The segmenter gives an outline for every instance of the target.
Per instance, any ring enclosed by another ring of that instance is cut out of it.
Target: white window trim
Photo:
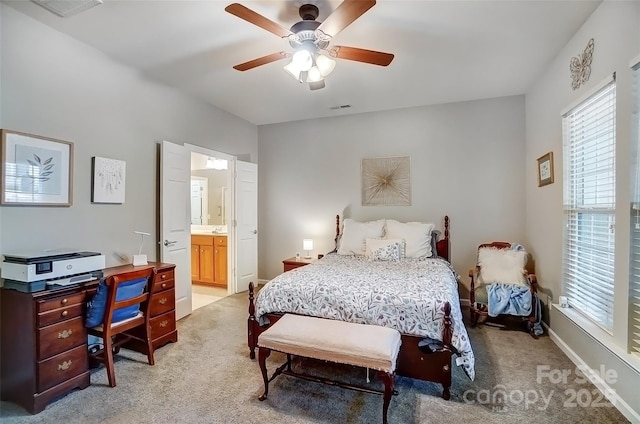
[[[621,360],[640,373],[640,359],[627,351],[626,347],[622,347],[615,343],[613,336],[607,331],[573,308],[563,308],[556,304],[551,305],[559,312],[583,330]]]
[[[567,107],[561,111],[561,115],[563,118],[571,112],[578,106],[591,97],[606,86],[612,82],[616,80],[616,76],[615,72],[606,78],[598,83],[587,92],[578,98]]]

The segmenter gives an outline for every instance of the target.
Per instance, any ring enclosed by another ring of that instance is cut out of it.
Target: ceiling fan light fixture
[[[283,69],[289,73],[293,78],[300,82],[302,82],[301,78],[301,74],[302,72],[298,66],[293,61],[283,67]]]
[[[324,76],[322,74],[318,66],[314,66],[308,71],[307,78],[307,82],[311,83],[313,82],[317,82],[322,80]]]
[[[292,58],[292,64],[296,64],[297,68],[301,71],[308,71],[313,65],[313,58],[311,54],[307,49],[301,49],[295,53]]]
[[[309,82],[309,86],[310,90],[317,90],[325,87],[325,84],[324,79],[321,79],[321,80],[313,82]]]
[[[316,59],[316,65],[319,70],[320,74],[324,77],[328,76],[335,68],[336,62],[332,59],[325,55],[319,54]]]

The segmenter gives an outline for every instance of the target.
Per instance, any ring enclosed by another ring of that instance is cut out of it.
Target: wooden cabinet
[[[284,272],[300,267],[307,265],[316,261],[316,259],[310,258],[300,258],[293,257],[283,260],[283,266]]]
[[[207,235],[192,235],[191,238],[192,262],[192,280],[193,282],[213,284],[214,280],[214,237]]]
[[[156,264],[157,273],[155,285],[154,289],[155,291],[151,298],[151,308],[150,317],[151,335],[152,343],[155,349],[164,345],[170,342],[177,342],[178,338],[175,315],[175,265],[171,264]],[[132,340],[123,346],[146,354],[147,347],[143,343],[136,340]]]
[[[215,235],[192,235],[191,240],[192,260],[191,258],[192,272],[192,281],[196,283],[206,284],[225,287],[227,286],[227,236]]]
[[[52,290],[30,293],[26,293],[3,288],[0,293],[1,360],[0,371],[2,382],[0,386],[0,395],[3,400],[13,401],[33,413],[41,412],[51,400],[76,388],[84,389],[91,383],[88,368],[87,343],[87,332],[83,322],[85,308],[86,288],[76,287],[70,289]]]
[[[41,412],[49,402],[77,388],[84,389],[90,384],[90,378],[87,349],[87,333],[84,323],[87,302],[95,292],[99,281],[95,280],[70,287],[26,293],[4,288],[0,290],[0,399],[17,403],[33,414]],[[154,348],[169,342],[177,342],[177,333],[175,319],[174,264],[149,263],[157,268],[157,291],[152,298],[152,331]],[[132,269],[132,264],[104,269],[105,276]]]

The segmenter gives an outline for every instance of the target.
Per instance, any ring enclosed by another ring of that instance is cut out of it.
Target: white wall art
[[[126,162],[118,160],[99,157],[92,157],[93,171],[92,180],[92,203],[111,203],[122,204],[125,200],[125,188]]]

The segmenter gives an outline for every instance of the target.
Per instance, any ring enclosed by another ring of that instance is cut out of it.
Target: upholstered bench
[[[267,399],[269,382],[280,374],[284,374],[365,392],[383,394],[383,423],[387,424],[387,413],[393,391],[396,361],[401,343],[400,333],[394,329],[372,325],[359,324],[327,319],[290,314],[286,314],[258,336],[259,364],[263,376],[265,389],[264,394],[259,397],[261,401]],[[311,376],[293,371],[291,365],[291,356],[299,356],[377,370],[377,374],[384,384],[384,392]],[[267,375],[266,360],[272,350],[287,354],[287,362],[278,368],[269,379]]]

